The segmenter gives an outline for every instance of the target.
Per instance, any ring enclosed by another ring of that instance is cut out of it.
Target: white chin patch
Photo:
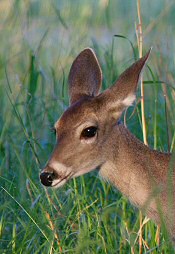
[[[67,181],[67,179],[62,180],[58,179],[59,180],[54,180],[51,187],[56,188],[58,188],[64,185]]]
[[[125,98],[122,102],[126,107],[131,106],[133,102],[134,102],[136,98],[135,94],[131,94]]]

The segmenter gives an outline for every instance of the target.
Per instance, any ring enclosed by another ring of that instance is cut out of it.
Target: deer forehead
[[[84,129],[90,127],[90,126],[94,126],[98,127],[98,120],[96,116],[96,115],[91,113],[91,114],[86,115],[86,117],[75,119],[75,118],[71,120],[71,119],[68,121],[64,121],[65,119],[60,118],[55,124],[55,128],[57,132],[57,135],[58,139],[63,138],[69,138],[74,136],[79,137]]]
[[[120,99],[115,101],[110,101],[110,103],[106,103],[106,100],[103,101],[100,96],[98,97],[90,97],[83,100],[81,100],[74,104],[69,107],[58,120],[55,124],[54,126],[58,133],[68,133],[71,131],[69,130],[74,130],[78,129],[80,131],[84,128],[91,126],[96,126],[105,124],[105,123],[107,119],[109,124],[110,119],[109,114],[114,111],[117,117],[116,118],[120,117],[121,110],[120,108],[122,105],[127,106],[133,105],[132,104],[135,99],[135,95],[131,94],[129,94],[124,100]]]
[[[90,126],[97,126],[98,124],[98,119],[96,114],[90,113],[81,118],[78,117],[76,120],[75,116],[73,119],[69,119],[69,121],[65,121],[65,120],[61,118],[56,122],[54,126],[55,128],[58,132],[63,131],[69,131],[71,129],[79,130],[80,131]]]
[[[63,130],[69,130],[73,128],[76,128],[83,124],[87,125],[86,124],[88,122],[92,122],[92,124],[97,122],[98,120],[97,111],[98,113],[97,106],[93,101],[82,101],[80,102],[75,104],[69,107],[58,120],[54,125],[55,129],[60,131]]]

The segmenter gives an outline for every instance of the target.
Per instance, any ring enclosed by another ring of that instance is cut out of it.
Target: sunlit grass
[[[135,32],[135,23],[137,19],[136,3],[132,1],[48,1],[25,1],[15,0],[9,6],[9,1],[2,1],[0,8],[0,108],[0,243],[1,253],[139,253],[139,243],[140,224],[138,210],[129,203],[127,199],[109,184],[100,179],[95,172],[73,180],[59,190],[47,190],[42,187],[39,181],[40,168],[45,164],[53,148],[55,137],[51,130],[55,122],[68,105],[67,82],[67,77],[70,66],[76,55],[84,48],[90,46],[94,48],[99,58],[104,73],[103,88],[107,88],[125,68],[129,66],[138,55],[138,50]],[[149,145],[162,151],[173,150],[175,137],[175,107],[174,40],[172,32],[175,26],[174,21],[174,3],[162,1],[145,1],[142,6],[143,30],[147,31],[143,47],[145,52],[153,46],[148,68],[144,71],[145,89],[145,112],[148,141]],[[157,229],[155,224],[143,218],[142,248],[144,253],[170,253],[170,244],[166,242],[162,232],[156,235]],[[139,102],[138,106],[133,115],[133,107],[128,110],[126,116],[126,122],[129,128],[142,141],[141,114]],[[160,13],[167,19],[159,20]],[[154,22],[159,19],[158,23]]]

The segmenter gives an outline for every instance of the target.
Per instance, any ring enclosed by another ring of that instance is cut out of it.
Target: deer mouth
[[[55,179],[52,184],[51,187],[56,188],[58,188],[62,186],[67,182],[68,182],[68,180],[78,177],[87,173],[91,172],[93,170],[86,170],[88,169],[84,170],[86,169],[82,170],[78,172],[74,173],[76,172],[71,172],[65,176],[58,179]]]
[[[52,183],[51,187],[56,188],[58,188],[62,186],[71,178],[72,178],[73,174],[71,171],[70,173],[63,177],[59,177],[58,179],[54,179],[54,181]]]
[[[86,174],[94,170],[95,169],[85,169],[87,168],[83,169],[79,171],[74,173],[72,177],[73,178],[75,178]]]
[[[55,162],[50,165],[46,165],[48,166],[41,172],[40,177],[41,182],[44,186],[49,187],[58,188],[64,185],[68,180],[72,179],[90,172],[94,170],[93,168],[89,168],[89,167],[81,169],[82,170],[77,171],[73,171],[71,167],[66,167],[65,165],[58,162]],[[62,168],[62,170],[59,169]]]
[[[56,172],[53,168],[49,167],[46,168],[46,169],[41,172],[40,177],[41,182],[44,186],[49,187],[53,187],[57,188],[62,186],[63,185],[71,178],[73,174],[72,172],[68,172],[67,174],[61,174],[61,175]]]

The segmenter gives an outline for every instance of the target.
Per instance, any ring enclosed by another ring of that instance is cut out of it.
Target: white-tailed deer
[[[101,93],[99,93],[102,81],[102,72],[95,54],[92,49],[88,48],[80,53],[73,63],[69,75],[69,88],[70,106],[55,124],[55,128],[57,135],[57,141],[51,157],[46,166],[41,173],[40,178],[43,185],[54,187],[59,187],[66,183],[69,179],[85,174],[97,168],[100,174],[103,178],[108,180],[115,186],[137,206],[145,211],[145,213],[156,222],[160,223],[162,215],[173,238],[175,235],[175,167],[170,165],[171,154],[159,152],[151,149],[145,145],[134,136],[130,132],[125,126],[118,121],[123,111],[134,102],[138,82],[140,74],[149,56],[150,51],[143,57],[136,62],[123,73],[112,87]],[[169,187],[171,184],[171,191]]]

